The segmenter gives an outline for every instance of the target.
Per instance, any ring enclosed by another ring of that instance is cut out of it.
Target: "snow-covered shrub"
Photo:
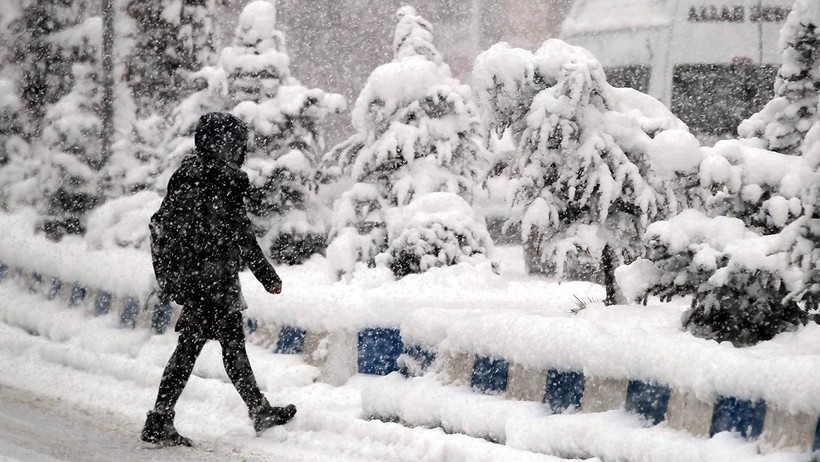
[[[699,173],[701,185],[709,190],[705,208],[709,217],[693,218],[689,213],[673,220],[669,230],[660,232],[664,224],[656,223],[645,236],[646,258],[618,271],[625,286],[632,287],[633,297],[655,294],[667,297],[680,294],[693,296],[692,306],[683,323],[697,335],[744,344],[756,343],[805,322],[809,315],[817,310],[820,291],[819,257],[820,225],[817,209],[820,157],[820,125],[818,111],[820,84],[820,6],[816,2],[799,0],[794,7],[780,36],[783,61],[775,85],[775,97],[764,109],[741,124],[738,133],[747,140],[718,142],[714,148],[704,148]],[[670,252],[669,244],[675,226],[692,231],[688,243]],[[715,242],[715,235],[726,234],[727,222],[741,232],[726,242]]]
[[[527,245],[529,270],[573,278],[600,280],[601,272],[608,283],[609,301],[614,295],[611,272],[601,269],[633,260],[640,254],[640,237],[648,223],[676,213],[698,198],[696,170],[700,157],[698,145],[682,123],[656,100],[633,90],[613,88],[607,82],[601,65],[588,51],[557,40],[549,40],[534,54],[502,44],[496,45],[477,58],[473,75],[485,121],[499,134],[509,129],[520,154],[511,167],[516,178],[510,224],[521,223],[522,236]]]
[[[815,0],[797,0],[794,5],[780,33],[779,45],[782,51],[782,64],[778,72],[774,87],[775,96],[762,110],[740,124],[738,131],[741,137],[759,140],[758,145],[767,149],[788,154],[798,154],[801,143],[807,132],[820,117],[818,113],[818,93],[820,93],[820,3]]]
[[[700,182],[708,192],[703,213],[689,210],[669,220],[651,224],[644,237],[645,257],[617,271],[619,284],[633,300],[657,294],[665,299],[678,295],[692,296],[692,307],[684,319],[684,325],[696,335],[746,345],[761,341],[806,322],[818,302],[817,245],[820,226],[816,212],[820,157],[816,143],[820,138],[820,128],[812,128],[801,149],[804,156],[788,155],[749,146],[739,141],[720,141],[712,148],[701,148],[702,160],[699,169]]]
[[[137,193],[110,200],[98,207],[88,214],[86,235],[85,240],[92,249],[105,249],[121,247],[128,247],[150,250],[150,241],[149,224],[151,215],[158,209],[163,198],[153,191],[143,191]]]
[[[689,210],[669,220],[652,224],[644,235],[645,257],[617,271],[619,283],[633,300],[656,294],[666,299],[678,295],[692,296],[692,307],[684,319],[684,325],[696,335],[746,345],[761,341],[806,322],[810,314],[817,309],[820,290],[818,271],[820,224],[817,213],[820,155],[820,128],[811,128],[801,148],[803,156],[784,154],[748,146],[742,141],[720,141],[712,148],[700,148],[703,156],[699,169],[700,182],[708,191],[703,213]]]
[[[15,24],[21,17],[23,8],[28,5],[21,5],[19,0],[0,0],[0,8],[4,12],[0,18],[0,61],[6,64],[6,72],[11,68],[16,72],[18,69],[13,59],[14,47],[14,41],[20,38],[16,36],[19,30],[16,30]]]
[[[454,78],[433,44],[431,26],[412,7],[403,7],[397,11],[398,21],[393,41],[394,60],[378,67],[371,74],[352,111],[352,124],[357,133],[327,153],[323,163],[343,176],[350,175],[357,182],[375,186],[370,192],[378,192],[383,221],[392,214],[391,210],[407,206],[431,193],[446,192],[457,194],[470,202],[480,176],[487,167],[487,158],[479,116],[469,88]],[[422,230],[423,222],[407,217],[400,222],[414,228],[405,230],[382,222],[379,226],[391,230],[387,241],[381,241],[382,234],[371,236],[374,240],[363,248],[372,249],[368,252],[346,252],[350,258],[370,258],[374,247],[381,253],[399,255],[402,251],[391,242],[403,235],[401,243],[409,244],[411,234],[418,238],[429,237]],[[436,252],[441,238],[429,233],[431,241],[407,250],[426,262],[432,260],[417,253],[422,250]],[[334,225],[331,236],[352,240],[352,232]],[[338,271],[345,272],[356,266],[354,260],[334,263]],[[445,259],[448,264],[459,261],[461,257]],[[437,227],[442,225],[428,222],[423,226]],[[403,268],[396,273],[400,276],[407,273]],[[376,259],[382,263],[391,259]],[[428,269],[426,263],[418,267]]]
[[[729,341],[738,346],[751,344],[770,339],[777,334],[805,323],[808,317],[806,306],[788,295],[802,289],[801,271],[790,264],[787,250],[801,228],[801,221],[790,224],[780,235],[762,236],[749,229],[741,219],[719,216],[711,218],[696,210],[687,210],[669,220],[656,222],[649,226],[645,235],[646,257],[616,270],[616,277],[629,298],[637,300],[650,295],[657,295],[665,300],[677,295],[691,295],[692,307],[684,316],[683,325],[695,335],[720,341]]]
[[[727,216],[741,219],[749,227],[761,234],[774,234],[803,214],[802,194],[813,180],[812,171],[801,157],[781,154],[763,149],[748,147],[736,140],[719,141],[713,148],[702,148],[704,158],[699,167],[700,183],[708,192],[705,205],[710,216]]]
[[[283,33],[276,29],[276,12],[273,4],[263,1],[254,1],[247,5],[241,12],[234,35],[233,44],[223,49],[220,53],[219,63],[229,77],[231,98],[236,102],[249,101],[257,102],[274,97],[280,85],[290,83],[290,59],[285,49],[285,38]]]
[[[252,132],[254,147],[248,153],[245,169],[250,177],[252,188],[248,198],[248,210],[261,238],[263,246],[275,262],[290,264],[299,264],[311,255],[324,249],[328,230],[329,210],[318,198],[317,165],[325,148],[322,124],[327,114],[343,111],[345,103],[341,95],[329,93],[317,88],[309,89],[300,85],[290,74],[288,57],[283,34],[275,28],[275,7],[266,1],[255,1],[246,6],[240,15],[233,45],[222,50],[219,63],[226,76],[234,113],[247,123]]]
[[[388,211],[387,221],[389,242],[385,263],[397,277],[424,272],[434,267],[450,266],[465,262],[486,261],[487,253],[492,249],[492,242],[483,220],[478,217],[467,202],[456,194],[445,192],[437,192],[421,196],[404,207],[393,208]]]
[[[343,193],[334,203],[331,239],[326,251],[326,256],[332,267],[336,269],[338,277],[352,273],[358,261],[368,267],[373,267],[376,263],[375,258],[387,248],[387,233],[384,212],[389,206],[384,202],[383,195],[376,184],[359,182]]]
[[[645,258],[617,270],[619,282],[633,300],[655,294],[667,299],[679,294],[692,296],[692,307],[683,318],[684,326],[697,335],[742,345],[753,344],[805,323],[811,314],[817,310],[820,291],[820,249],[820,218],[817,205],[820,177],[820,122],[815,122],[800,147],[801,157],[752,147],[738,141],[721,141],[712,148],[704,148],[699,172],[701,184],[709,190],[705,215],[689,210],[669,220],[652,224],[644,237]]]

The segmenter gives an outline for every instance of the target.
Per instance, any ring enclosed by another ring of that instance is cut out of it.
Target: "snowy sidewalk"
[[[521,451],[462,435],[449,435],[438,429],[406,428],[396,424],[362,420],[361,392],[375,378],[356,376],[343,388],[313,382],[319,372],[296,357],[272,354],[249,344],[249,352],[261,386],[273,403],[295,402],[300,412],[286,428],[274,428],[259,439],[254,434],[240,398],[229,384],[222,368],[218,345],[210,341],[200,359],[178,406],[177,428],[200,444],[198,448],[149,449],[137,439],[146,412],[151,406],[162,369],[174,346],[174,335],[155,336],[146,331],[118,329],[114,315],[88,319],[82,313],[29,294],[13,283],[0,283],[0,370],[6,371],[0,376],[0,460],[23,461],[170,460],[223,460],[227,459],[301,461],[444,461],[558,461],[562,459]]]
[[[111,413],[88,412],[63,401],[49,398],[27,391],[0,385],[0,457],[0,461],[18,461],[45,462],[71,460],[91,462],[104,462],[113,460],[142,461],[184,461],[188,460],[217,461],[226,460],[237,453],[224,448],[213,450],[209,448],[175,448],[159,451],[139,442],[134,436],[138,429],[132,422],[128,422]],[[250,462],[265,459],[243,452],[243,459]]]

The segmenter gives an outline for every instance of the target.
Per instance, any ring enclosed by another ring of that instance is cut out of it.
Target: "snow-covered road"
[[[525,452],[462,435],[449,435],[438,429],[408,428],[395,424],[363,420],[360,393],[374,378],[357,376],[341,388],[313,382],[318,371],[295,357],[272,354],[249,344],[249,351],[261,386],[273,403],[294,402],[299,408],[299,415],[286,428],[275,428],[258,438],[254,435],[242,402],[228,382],[222,369],[218,345],[209,342],[179,403],[177,423],[180,432],[199,442],[196,448],[153,449],[137,440],[146,410],[151,407],[162,368],[174,345],[174,335],[157,336],[145,331],[119,329],[113,316],[93,318],[30,294],[11,281],[0,284],[0,396],[0,460],[19,461],[201,460],[366,461],[455,461],[510,460],[557,461],[561,459]]]

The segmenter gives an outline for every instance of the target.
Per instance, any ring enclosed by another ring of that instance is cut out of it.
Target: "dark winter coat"
[[[241,292],[238,274],[245,262],[268,292],[281,287],[281,280],[262,252],[253,232],[246,210],[244,200],[249,188],[249,178],[239,167],[244,159],[247,131],[243,123],[229,114],[211,112],[200,119],[195,138],[198,155],[187,157],[169,181],[167,193],[159,212],[166,214],[161,219],[174,223],[174,229],[184,237],[188,254],[184,260],[189,263],[180,276],[174,299],[185,306],[176,330],[215,325],[218,320],[246,308]],[[212,339],[219,336],[207,328],[204,335]]]

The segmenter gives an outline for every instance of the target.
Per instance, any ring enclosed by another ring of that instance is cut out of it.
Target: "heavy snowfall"
[[[820,0],[559,0],[383,1],[205,0],[0,0],[0,385],[0,461],[220,460],[347,461],[820,461]],[[298,407],[294,420],[257,434],[222,364],[219,342],[207,342],[176,408],[176,428],[194,441],[193,447],[159,447],[140,440],[140,432],[179,334],[174,328],[183,307],[162,297],[152,261],[151,222],[184,160],[198,155],[194,134],[202,114],[228,112],[247,125],[249,136],[242,170],[250,182],[244,204],[259,246],[282,280],[281,294],[266,289],[246,267],[239,275],[247,349],[259,387],[272,404]]]

